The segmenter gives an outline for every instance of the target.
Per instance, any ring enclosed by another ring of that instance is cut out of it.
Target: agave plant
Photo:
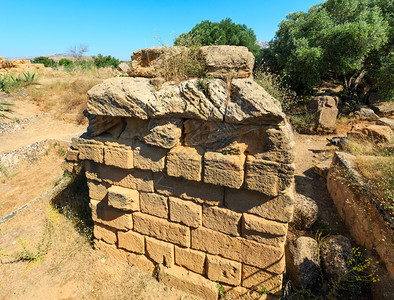
[[[9,107],[6,106],[11,106],[12,104],[10,103],[0,102],[0,119],[3,118],[8,118],[8,119],[10,118],[3,113],[1,112],[9,112],[11,111]]]

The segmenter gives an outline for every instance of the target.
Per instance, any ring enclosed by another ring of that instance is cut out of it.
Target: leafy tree
[[[96,68],[107,67],[112,67],[116,69],[119,67],[120,61],[117,59],[109,55],[107,56],[103,56],[102,54],[98,54],[98,56],[94,57],[93,57],[95,65],[98,67]]]
[[[72,62],[71,60],[64,58],[63,58],[59,60],[59,65],[66,67],[69,67],[74,66],[73,60]]]
[[[41,57],[37,57],[32,60],[32,63],[39,63],[44,64],[45,67],[56,67],[57,65],[56,61],[55,61],[52,59],[47,57],[39,56]]]
[[[205,20],[193,27],[189,32],[182,34],[174,40],[174,45],[185,45],[186,40],[188,44],[191,40],[194,43],[202,45],[234,45],[247,47],[255,56],[259,54],[260,46],[256,45],[256,37],[253,30],[248,28],[247,26],[233,23],[229,17],[219,23]]]
[[[307,94],[324,79],[334,78],[343,80],[345,88],[354,93],[362,80],[368,78],[368,73],[374,69],[382,69],[388,72],[392,67],[387,56],[392,50],[386,48],[392,38],[393,29],[391,25],[393,14],[389,7],[393,8],[393,0],[327,0],[326,2],[311,7],[307,13],[299,12],[290,14],[281,22],[275,37],[270,43],[270,47],[262,50],[263,62],[265,67],[278,74],[299,93]]]

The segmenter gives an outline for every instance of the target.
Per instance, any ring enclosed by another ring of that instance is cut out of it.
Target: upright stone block
[[[167,267],[172,267],[174,264],[174,245],[169,243],[164,242],[153,238],[147,237],[146,240],[146,252],[149,258],[150,258],[154,261],[159,264],[162,264]]]
[[[240,221],[242,215],[226,208],[219,207],[213,206],[204,206],[203,211],[203,226],[208,228],[214,230],[234,236],[239,236]]]
[[[92,199],[100,201],[104,199],[107,195],[108,192],[107,188],[108,189],[110,185],[106,183],[93,180],[88,180],[87,182],[89,190],[89,197]]]
[[[213,152],[206,152],[204,156],[204,182],[219,185],[225,186],[238,189],[242,186],[244,178],[244,169],[245,155],[225,155],[221,153]]]
[[[196,228],[202,225],[202,209],[201,205],[185,200],[173,197],[169,197],[170,221],[181,223],[187,226]]]
[[[140,254],[144,254],[145,252],[145,240],[144,236],[134,232],[130,230],[126,232],[118,231],[117,236],[118,234],[118,247],[129,251],[132,252]]]
[[[201,181],[202,175],[202,161],[203,149],[199,147],[194,148],[188,147],[178,146],[169,151],[167,155],[167,174],[174,177],[181,177],[190,180]]]
[[[131,149],[116,147],[105,147],[104,150],[104,162],[106,165],[113,166],[125,169],[132,169],[133,167],[133,152]]]
[[[109,244],[115,244],[117,240],[116,231],[108,227],[95,223],[94,228],[94,236],[97,240],[101,240]]]
[[[104,201],[100,201],[90,200],[90,207],[92,211],[92,217],[93,221],[107,226],[121,230],[125,230],[132,229],[133,225],[132,214],[129,212],[122,211],[109,206],[108,205],[107,201],[103,200]]]
[[[102,163],[103,161],[103,145],[95,144],[82,144],[84,145],[80,145],[79,152],[79,156],[78,156],[80,160],[89,160],[93,161],[97,163]]]
[[[144,213],[148,214],[167,219],[168,217],[168,197],[154,193],[149,193],[141,192],[140,195],[140,201],[141,211]]]
[[[207,255],[207,274],[208,278],[212,280],[229,284],[234,285],[240,285],[241,281],[241,273],[242,269],[241,267],[241,263],[222,258],[218,256]]]
[[[200,274],[204,274],[205,266],[205,262],[206,254],[203,252],[198,251],[187,248],[183,248],[176,246],[175,247],[175,263],[180,266],[184,267],[187,269]]]
[[[123,210],[135,211],[139,211],[140,207],[139,202],[139,192],[136,190],[126,188],[118,186],[111,186],[108,190],[108,204],[113,207],[116,208]]]

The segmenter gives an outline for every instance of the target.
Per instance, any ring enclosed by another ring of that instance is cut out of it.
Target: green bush
[[[98,54],[98,56],[94,56],[93,58],[94,60],[94,64],[95,64],[97,68],[107,67],[111,67],[115,69],[116,69],[119,67],[120,61],[117,59],[109,55],[107,56],[103,56],[102,54]]]
[[[61,58],[63,59],[60,59],[59,64],[61,66],[67,67],[71,67],[75,65],[74,64],[73,61],[70,60],[65,58]]]
[[[44,64],[45,67],[56,67],[58,64],[52,59],[47,57],[39,56],[41,57],[37,57],[32,60],[32,63],[39,63]]]

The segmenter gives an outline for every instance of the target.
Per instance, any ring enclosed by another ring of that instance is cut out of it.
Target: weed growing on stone
[[[226,297],[224,288],[222,284],[220,283],[218,283],[219,299],[225,299]]]

